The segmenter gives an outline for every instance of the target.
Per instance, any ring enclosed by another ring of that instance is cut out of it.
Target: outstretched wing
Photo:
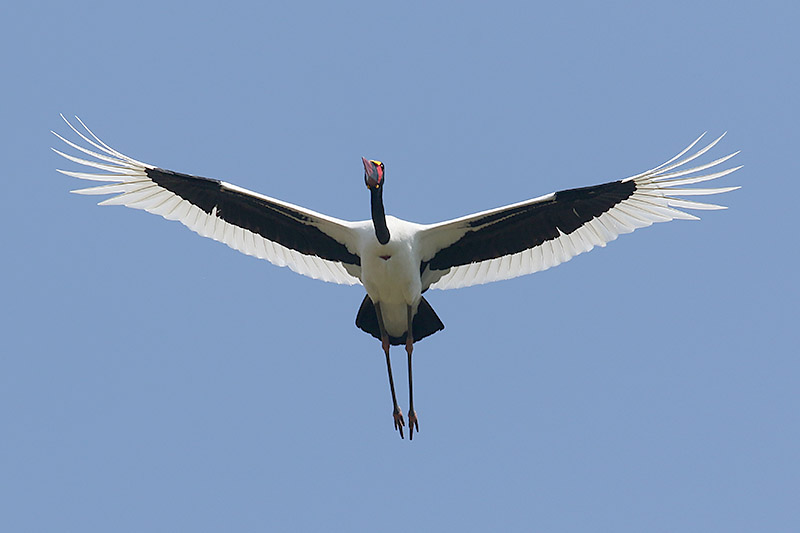
[[[556,192],[538,198],[429,226],[422,232],[423,288],[452,289],[506,279],[549,269],[597,246],[604,246],[621,234],[659,222],[681,219],[698,219],[680,209],[725,209],[721,206],[680,199],[675,196],[707,195],[727,192],[740,187],[710,188],[682,188],[689,185],[720,178],[740,168],[735,167],[707,174],[701,173],[723,163],[738,153],[734,153],[705,164],[691,168],[680,168],[707,152],[721,140],[724,135],[691,155],[686,155],[700,140],[702,136],[673,158],[658,167],[625,179],[600,185]]]
[[[96,136],[76,117],[85,131],[80,131],[68,121],[64,120],[86,145],[80,146],[53,132],[60,139],[72,148],[93,158],[84,159],[53,149],[56,153],[73,162],[102,171],[93,173],[58,170],[63,174],[77,178],[108,183],[103,185],[71,191],[79,194],[96,195],[115,194],[99,205],[122,205],[159,215],[169,220],[177,220],[200,235],[222,242],[243,253],[267,260],[278,266],[287,266],[294,271],[312,278],[348,285],[360,283],[360,259],[357,252],[357,241],[353,224],[247,190],[225,182],[161,169],[135,160],[111,148]]]

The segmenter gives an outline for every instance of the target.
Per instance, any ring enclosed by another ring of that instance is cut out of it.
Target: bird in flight
[[[741,166],[706,172],[731,159],[737,152],[687,169],[687,165],[713,148],[723,136],[692,152],[703,135],[667,162],[643,173],[608,183],[563,191],[435,224],[416,224],[384,214],[385,164],[362,157],[365,184],[370,195],[371,219],[357,222],[345,221],[251,191],[226,182],[163,169],[125,156],[99,139],[77,116],[77,127],[61,116],[79,139],[75,143],[53,132],[60,140],[89,159],[52,149],[68,160],[95,170],[91,172],[58,170],[67,176],[104,183],[72,192],[89,195],[115,195],[102,201],[99,205],[122,205],[177,220],[198,234],[224,243],[232,248],[312,278],[345,285],[362,284],[367,292],[357,313],[356,326],[380,340],[385,355],[393,407],[394,426],[402,438],[406,422],[397,400],[389,354],[391,345],[406,346],[409,396],[408,425],[410,439],[420,427],[413,400],[412,357],[414,344],[445,327],[422,293],[430,289],[452,289],[512,278],[548,269],[638,228],[675,219],[698,219],[682,209],[711,210],[725,207],[678,198],[728,192],[739,187],[707,188],[685,187],[727,176]]]

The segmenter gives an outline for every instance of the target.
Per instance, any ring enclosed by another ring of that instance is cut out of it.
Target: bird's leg
[[[399,431],[401,438],[404,438],[403,431],[403,427],[405,424],[402,413],[397,401],[393,379],[392,371],[389,353],[390,346],[389,337],[385,329],[379,303],[374,303],[381,337],[382,347],[385,353],[389,380],[393,404],[393,413],[395,429]]]
[[[409,399],[410,405],[408,414],[410,439],[413,439],[413,433],[415,429],[419,432],[418,419],[414,408],[413,395],[412,362],[413,343],[414,343],[412,323],[413,321],[412,305],[407,307],[407,324],[408,329],[406,339],[406,348],[408,359],[408,372],[409,394]]]

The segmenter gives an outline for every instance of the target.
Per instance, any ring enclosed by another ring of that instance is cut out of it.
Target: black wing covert
[[[222,220],[234,226],[248,230],[268,240],[305,255],[316,256],[327,260],[353,265],[360,265],[360,258],[349,251],[347,247],[319,229],[316,225],[313,217],[304,212],[233,187],[220,181],[157,168],[149,168],[144,171],[154,183],[186,200],[199,208],[208,215],[214,214]]]
[[[586,187],[558,192],[539,202],[521,205],[470,220],[467,224],[469,229],[458,241],[438,252],[428,263],[432,270],[444,270],[454,267],[515,254],[540,245],[546,241],[556,239],[562,234],[570,234],[594,218],[598,217],[632,195],[635,189],[634,182],[618,181],[601,185]]]

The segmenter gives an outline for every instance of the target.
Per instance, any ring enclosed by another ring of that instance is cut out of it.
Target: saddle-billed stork
[[[739,187],[689,188],[685,186],[720,178],[741,167],[703,173],[725,162],[739,152],[687,169],[685,165],[706,153],[723,137],[690,154],[703,135],[669,161],[635,176],[599,185],[566,190],[436,224],[418,224],[385,215],[383,200],[385,169],[383,162],[362,158],[371,204],[371,220],[355,222],[341,220],[223,182],[164,169],[129,158],[103,142],[76,117],[82,131],[61,116],[85,145],[74,143],[53,132],[62,142],[93,159],[84,159],[53,149],[67,160],[101,171],[97,173],[58,170],[66,176],[107,183],[73,192],[90,195],[114,194],[99,205],[123,205],[176,220],[202,236],[212,238],[246,254],[266,260],[312,278],[346,285],[363,284],[367,293],[357,314],[356,326],[380,340],[386,359],[393,406],[394,426],[403,438],[404,417],[397,401],[389,354],[390,345],[405,345],[408,367],[409,401],[408,421],[410,438],[419,427],[413,401],[412,360],[413,344],[445,327],[422,294],[429,289],[451,289],[507,279],[548,269],[643,226],[675,219],[698,219],[681,209],[723,209],[719,206],[681,199],[675,196],[709,195],[731,191]]]

